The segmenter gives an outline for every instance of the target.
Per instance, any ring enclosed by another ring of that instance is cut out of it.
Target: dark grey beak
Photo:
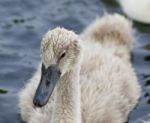
[[[42,66],[42,71],[40,83],[36,91],[33,101],[34,105],[38,107],[42,107],[42,106],[46,105],[50,97],[51,96],[54,89],[58,80],[59,80],[60,76],[60,74],[61,74],[59,69],[58,69],[57,65],[53,65],[49,66],[46,70],[43,64]]]

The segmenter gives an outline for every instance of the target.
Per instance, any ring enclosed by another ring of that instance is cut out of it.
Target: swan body
[[[142,123],[150,123],[150,121],[145,121]]]
[[[150,22],[150,1],[148,0],[118,0],[118,1],[120,4],[122,8],[126,15],[130,17],[132,19],[140,22],[149,24]]]
[[[46,105],[40,108],[34,105],[33,100],[37,88],[39,84],[41,73],[41,65],[39,66],[37,71],[29,81],[25,87],[21,91],[19,95],[19,104],[21,116],[23,120],[29,123],[124,123],[127,119],[129,114],[133,109],[138,102],[140,96],[141,90],[135,73],[130,61],[130,52],[132,48],[133,39],[132,28],[131,23],[122,16],[117,14],[112,15],[106,15],[102,18],[98,19],[85,29],[85,31],[79,36],[72,32],[62,28],[57,28],[50,31],[45,35],[42,41],[41,46],[41,53],[42,63],[47,69],[51,64],[55,64],[59,55],[60,54],[65,51],[67,55],[59,61],[59,66],[61,73],[61,75],[53,92]]]

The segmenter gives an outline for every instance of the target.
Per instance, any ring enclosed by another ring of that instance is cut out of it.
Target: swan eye
[[[61,59],[65,57],[66,53],[64,51],[60,56],[57,61],[59,63]]]
[[[64,56],[65,58],[66,53],[64,52],[60,57],[61,60]]]

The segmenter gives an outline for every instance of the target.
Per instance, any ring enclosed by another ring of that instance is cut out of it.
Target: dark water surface
[[[57,26],[62,26],[75,31],[76,33],[80,33],[83,29],[86,26],[97,17],[103,15],[104,12],[117,12],[122,13],[119,5],[111,0],[0,0],[0,123],[21,123],[18,111],[17,104],[18,100],[17,95],[18,91],[23,87],[26,81],[31,77],[37,66],[40,60],[39,51],[40,44],[42,36],[48,30],[53,28]],[[141,123],[140,119],[148,119],[148,113],[150,113],[150,25],[146,25],[135,22],[134,25],[136,32],[137,40],[134,46],[133,55],[133,63],[135,68],[138,75],[139,80],[143,88],[143,95],[139,104],[135,110],[132,113],[129,119],[129,123]]]

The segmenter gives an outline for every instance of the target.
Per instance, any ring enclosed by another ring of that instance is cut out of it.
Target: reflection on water
[[[3,89],[0,89],[0,94],[5,94],[9,91]]]
[[[142,32],[149,33],[150,33],[150,25],[148,24],[144,24],[137,22],[134,21],[134,26]]]
[[[147,80],[145,86],[150,86],[150,80]]]
[[[145,61],[149,61],[150,63],[150,56],[146,56],[144,59]]]
[[[145,97],[149,97],[150,96],[149,93],[145,93],[144,96]]]
[[[24,23],[26,21],[23,19],[15,19],[12,21],[16,24]]]
[[[117,1],[113,0],[101,0],[101,2],[102,2],[106,5],[114,8],[115,6],[115,8],[118,7],[119,7],[119,3]]]
[[[68,29],[74,30],[76,33],[80,33],[83,29],[86,26],[98,16],[101,16],[106,11],[111,13],[116,12],[122,13],[122,12],[118,4],[115,0],[56,0],[58,1],[52,0],[0,0],[0,70],[0,108],[2,112],[0,112],[0,123],[22,123],[18,114],[19,112],[17,105],[18,101],[18,91],[23,87],[27,80],[31,77],[37,66],[40,60],[40,55],[39,51],[41,39],[43,34],[48,30],[53,28],[56,26],[62,26]],[[150,118],[147,116],[150,112],[150,25],[140,24],[142,23],[132,22],[136,30],[136,36],[138,37],[135,43],[133,51],[133,64],[136,70],[140,83],[143,88],[143,93],[140,101],[137,107],[131,114],[129,119],[129,123],[141,123],[141,119],[145,120]]]
[[[143,49],[150,50],[150,44],[148,44],[142,48],[145,48]]]

